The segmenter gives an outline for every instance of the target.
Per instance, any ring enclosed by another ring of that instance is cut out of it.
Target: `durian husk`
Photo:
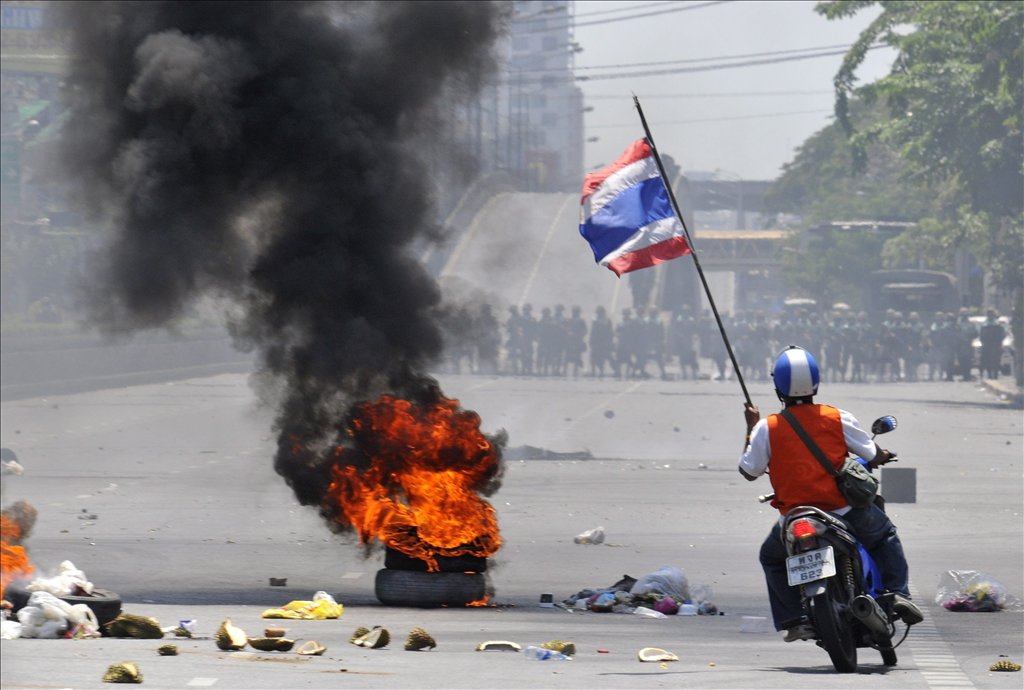
[[[263,637],[261,638],[248,638],[248,644],[254,648],[261,651],[277,651],[286,652],[291,650],[295,642],[294,640],[281,637]]]
[[[990,666],[989,671],[992,672],[1017,672],[1021,671],[1022,667],[1020,664],[1007,660],[1001,660]]]
[[[404,649],[408,651],[416,651],[428,648],[432,649],[436,647],[436,641],[422,628],[416,627],[410,631],[404,646]]]
[[[354,643],[356,639],[361,637],[365,635],[370,632],[371,629],[361,626],[355,630],[350,638],[350,642]]]
[[[559,652],[567,656],[572,656],[576,654],[576,648],[573,642],[555,639],[543,644],[540,647]]]
[[[102,678],[103,682],[114,683],[142,683],[143,679],[142,675],[137,666],[132,662],[124,662],[110,665]]]
[[[678,656],[663,649],[650,647],[646,647],[639,650],[637,654],[638,660],[642,662],[656,662],[679,661]]]
[[[164,634],[156,619],[127,613],[122,613],[104,626],[108,635],[112,637],[123,638],[156,639],[162,638]]]
[[[248,641],[248,637],[242,629],[232,624],[230,619],[225,619],[215,633],[214,638],[218,648],[225,651],[241,650],[245,647]]]
[[[178,626],[173,630],[173,634],[177,637],[190,638],[193,636],[192,632],[186,628],[182,626]]]
[[[286,633],[286,629],[278,627],[269,627],[264,629],[264,633],[265,637],[284,637]]]
[[[352,643],[358,646],[375,649],[379,649],[388,645],[390,641],[390,635],[387,629],[380,626],[376,626],[366,633],[353,639]]]
[[[517,643],[505,640],[492,640],[479,643],[476,648],[476,651],[507,651],[518,652],[522,651],[522,647]]]
[[[311,655],[318,656],[323,654],[327,648],[314,640],[309,640],[301,645],[296,651],[297,654],[302,655]]]
[[[159,655],[164,656],[174,656],[178,655],[178,647],[173,644],[168,644],[160,646],[157,650]]]

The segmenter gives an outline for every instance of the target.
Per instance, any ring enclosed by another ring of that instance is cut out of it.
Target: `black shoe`
[[[893,594],[893,611],[903,622],[909,626],[922,622],[924,619],[923,614],[919,608],[909,599],[899,594]]]

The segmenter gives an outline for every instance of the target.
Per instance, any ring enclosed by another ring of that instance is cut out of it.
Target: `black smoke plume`
[[[442,349],[439,287],[409,252],[414,242],[436,236],[430,165],[423,152],[437,149],[451,95],[473,92],[494,68],[492,48],[506,17],[507,5],[489,2],[145,2],[55,2],[58,25],[69,31],[72,45],[67,91],[69,114],[61,141],[62,162],[79,204],[109,227],[111,236],[88,287],[91,321],[106,332],[127,332],[170,325],[204,295],[230,297],[243,308],[232,329],[238,345],[256,350],[261,370],[278,390],[278,451],[275,464],[303,504],[319,505],[328,479],[331,446],[342,441],[340,429],[353,403],[385,391],[419,401],[435,396],[435,383],[423,374]]]

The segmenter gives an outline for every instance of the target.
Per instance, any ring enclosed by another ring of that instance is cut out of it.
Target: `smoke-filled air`
[[[366,511],[325,495],[330,486],[350,497],[351,487],[339,487],[348,467],[368,469],[371,456],[365,431],[374,400],[401,399],[429,416],[442,409],[448,425],[473,439],[474,456],[451,462],[477,464],[485,469],[467,474],[468,489],[489,496],[500,482],[502,437],[484,437],[477,417],[446,398],[425,372],[443,348],[437,315],[444,310],[438,285],[416,260],[412,246],[438,236],[432,200],[431,165],[424,154],[446,124],[441,108],[453,94],[471,93],[493,69],[492,48],[507,15],[504,6],[488,2],[309,3],[163,2],[59,3],[57,20],[72,33],[73,52],[67,86],[70,112],[61,143],[62,162],[79,206],[109,229],[110,237],[85,286],[92,323],[105,332],[131,332],[170,325],[202,296],[229,297],[238,308],[231,330],[239,347],[256,351],[263,391],[273,391],[279,437],[276,467],[303,504],[318,506],[335,529],[368,529],[352,522]],[[427,462],[437,465],[450,455],[443,441]],[[411,493],[382,479],[385,494]]]

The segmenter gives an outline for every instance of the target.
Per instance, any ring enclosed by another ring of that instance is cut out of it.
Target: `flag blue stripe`
[[[637,230],[657,220],[672,217],[673,213],[665,185],[660,176],[645,180],[623,191],[591,217],[585,220],[580,226],[580,233],[590,244],[597,262],[626,242]]]

